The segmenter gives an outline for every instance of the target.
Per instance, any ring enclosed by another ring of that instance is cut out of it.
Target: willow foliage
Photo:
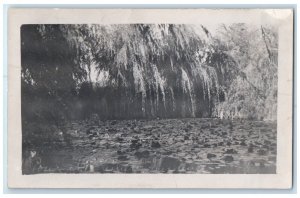
[[[256,118],[260,115],[273,118],[274,111],[272,103],[276,102],[277,62],[276,58],[277,40],[276,30],[267,27],[251,28],[244,24],[235,24],[231,26],[220,26],[221,30],[214,37],[203,25],[143,24],[133,24],[129,25],[29,25],[24,27],[22,40],[23,44],[22,53],[22,83],[32,88],[42,87],[48,91],[57,93],[55,98],[61,98],[61,102],[69,108],[65,111],[72,115],[88,110],[86,114],[96,113],[103,118],[135,118],[168,117],[207,117],[212,116],[225,117],[252,117]],[[74,101],[70,102],[70,97],[78,98]],[[69,90],[73,90],[70,94],[66,94]],[[254,102],[261,106],[255,107]]]

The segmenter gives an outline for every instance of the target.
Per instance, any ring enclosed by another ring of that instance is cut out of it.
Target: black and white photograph
[[[276,27],[239,23],[237,24],[216,24],[213,30],[200,24],[181,24],[77,25],[22,25],[21,30],[22,94],[22,142],[23,174],[54,173],[208,173],[256,173],[265,174],[276,173],[277,60],[278,38]]]
[[[148,17],[142,22],[135,20],[127,22],[100,23],[103,18],[97,23],[68,22],[50,23],[24,23],[19,26],[20,74],[21,154],[21,176],[48,175],[214,175],[218,174],[261,175],[278,175],[278,130],[282,124],[278,122],[280,113],[279,94],[290,96],[279,90],[280,84],[279,62],[283,59],[280,49],[280,23],[254,20],[224,20],[216,17],[212,20],[196,20],[183,23],[165,20],[149,22]],[[287,130],[286,137],[290,137],[291,132]],[[287,72],[291,68],[286,64]]]

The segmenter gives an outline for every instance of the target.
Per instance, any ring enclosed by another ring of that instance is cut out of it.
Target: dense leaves
[[[277,58],[278,40],[277,42],[278,37],[275,29],[271,27],[265,27],[261,26],[256,28],[242,24],[233,24],[235,25],[228,26],[222,25],[219,30],[219,36],[216,41],[218,45],[222,47],[222,51],[232,57],[237,64],[232,69],[236,71],[237,75],[230,79],[230,83],[226,91],[226,101],[218,104],[214,112],[220,117],[248,118],[259,119],[276,119],[277,99],[277,66],[278,62]]]
[[[96,114],[102,119],[146,118],[167,117],[222,117],[265,119],[276,119],[277,89],[277,33],[273,27],[261,26],[253,26],[244,24],[221,25],[213,37],[203,25],[141,24],[131,25],[25,25],[21,27],[22,53],[22,115],[24,126],[29,122],[36,121],[43,123],[52,123],[58,126],[62,126],[65,119],[81,119]]]

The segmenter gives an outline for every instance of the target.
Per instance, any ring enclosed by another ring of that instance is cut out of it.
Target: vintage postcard
[[[60,9],[10,9],[8,19],[9,90],[8,99],[8,184],[10,188],[233,188],[286,189],[292,187],[292,132],[293,42],[293,9]]]

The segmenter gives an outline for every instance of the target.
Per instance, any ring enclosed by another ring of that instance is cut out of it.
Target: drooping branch
[[[271,63],[271,59],[272,55],[267,43],[266,38],[266,36],[263,26],[261,26],[261,30],[263,39],[268,53],[268,56]]]

